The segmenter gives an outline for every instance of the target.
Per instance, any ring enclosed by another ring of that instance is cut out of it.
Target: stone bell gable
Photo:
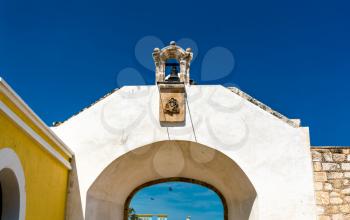
[[[174,59],[178,61],[180,65],[179,64],[180,70],[179,75],[180,81],[186,84],[190,84],[190,63],[193,57],[193,54],[191,48],[188,48],[185,50],[178,46],[176,44],[173,40],[168,47],[166,47],[162,49],[156,48],[154,50],[152,55],[154,60],[155,64],[156,83],[164,82],[166,73],[165,72],[167,60]]]

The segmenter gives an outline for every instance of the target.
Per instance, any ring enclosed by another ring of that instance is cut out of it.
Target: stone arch
[[[224,154],[212,148],[198,143],[187,141],[162,141],[143,146],[129,152],[117,158],[103,170],[90,187],[87,193],[86,208],[85,212],[86,220],[109,219],[124,219],[125,204],[132,193],[141,186],[150,182],[169,179],[173,178],[188,179],[203,183],[216,189],[223,197],[227,208],[226,220],[253,220],[257,219],[257,194],[253,185],[242,169],[230,158]]]
[[[12,149],[8,148],[0,149],[0,172],[1,196],[2,206],[1,215],[1,219],[6,220],[10,220],[15,219],[24,220],[25,218],[26,203],[25,180],[24,172],[20,161],[16,153]]]

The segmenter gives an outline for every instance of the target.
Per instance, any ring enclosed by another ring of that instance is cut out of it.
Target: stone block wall
[[[318,220],[350,220],[350,147],[323,147],[319,148],[313,147],[311,149],[314,174],[314,181],[315,193],[317,208]]]

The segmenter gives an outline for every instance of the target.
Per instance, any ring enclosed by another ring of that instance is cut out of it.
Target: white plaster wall
[[[254,205],[259,208],[253,212],[259,220],[273,220],[288,219],[305,220],[316,219],[314,208],[313,180],[309,144],[308,130],[304,128],[294,128],[281,120],[221,86],[186,86],[188,101],[185,127],[161,127],[158,121],[158,110],[159,94],[156,86],[131,86],[122,88],[59,126],[53,129],[58,136],[75,152],[76,166],[83,213],[85,209],[87,192],[101,172],[111,163],[125,153],[136,148],[155,142],[165,140],[184,140],[196,142],[216,149],[226,155],[238,164],[250,180],[256,191],[258,200]]]

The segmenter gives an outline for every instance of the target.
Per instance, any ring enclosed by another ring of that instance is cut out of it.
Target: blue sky
[[[193,40],[198,48],[192,67],[191,75],[198,83],[209,84],[235,84],[249,94],[273,108],[291,118],[301,118],[303,125],[310,126],[312,145],[349,145],[350,117],[349,113],[350,101],[349,83],[350,63],[350,25],[349,1],[307,1],[303,0],[283,1],[193,1],[142,1],[52,0],[48,1],[2,0],[0,4],[0,75],[6,80],[46,123],[64,120],[96,100],[111,90],[124,84],[154,83],[154,73],[139,62],[135,55],[137,43],[147,36],[154,36],[164,43],[185,38]],[[234,67],[230,73],[214,77],[217,73],[209,71],[222,68],[220,56],[215,56],[219,62],[204,62],[206,54],[214,47],[223,47],[234,55]],[[132,71],[136,69],[140,75],[123,78],[118,74],[127,68]],[[146,63],[151,61],[151,51],[147,51],[145,46],[144,54],[148,55]]]
[[[169,220],[185,220],[187,216],[191,216],[191,219],[196,220],[208,219],[215,220],[223,220],[223,206],[221,201],[217,194],[208,188],[194,184],[182,182],[170,182],[166,183],[162,183],[150,186],[142,189],[134,195],[134,196],[129,207],[133,207],[137,213],[146,214],[169,214]],[[170,187],[172,191],[168,191]]]

